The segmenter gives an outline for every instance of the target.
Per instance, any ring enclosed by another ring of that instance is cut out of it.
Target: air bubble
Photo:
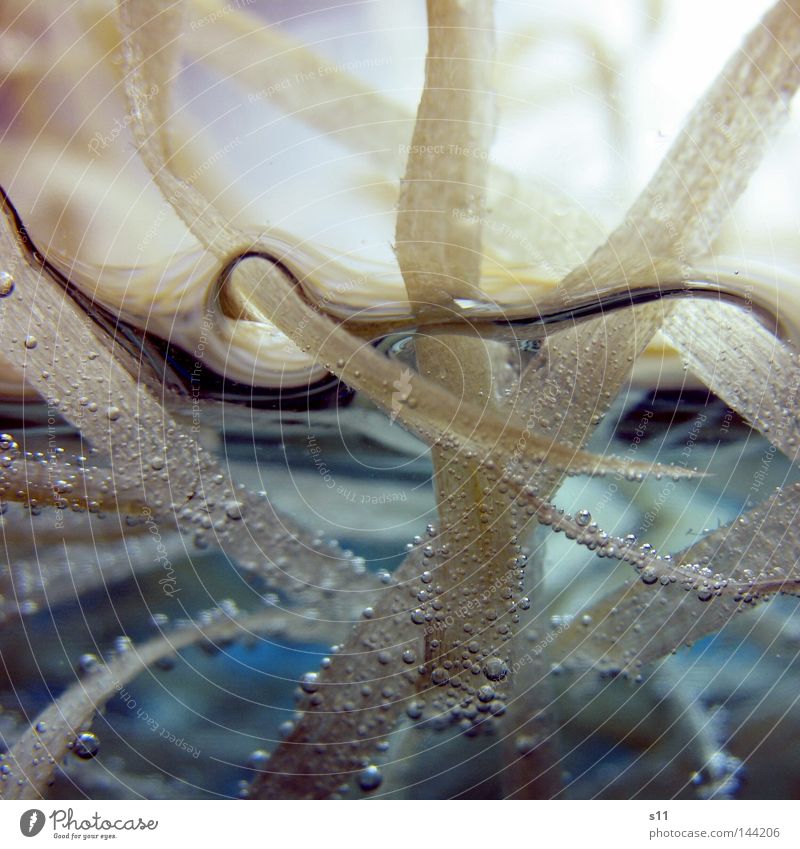
[[[89,653],[86,653],[81,655],[78,661],[78,669],[80,673],[85,674],[92,673],[98,670],[100,662],[97,656]]]
[[[379,769],[375,765],[370,765],[361,771],[358,778],[358,782],[361,789],[365,792],[369,792],[378,788],[383,781],[383,777]]]
[[[114,648],[117,653],[124,654],[132,649],[132,642],[129,636],[122,635],[114,639]]]
[[[406,713],[409,718],[413,720],[419,719],[423,716],[424,704],[418,701],[413,701],[406,707]]]
[[[9,273],[5,271],[0,271],[0,299],[8,296],[13,292],[15,284],[13,276]]]
[[[237,501],[230,501],[225,506],[225,512],[228,519],[236,521],[242,519],[243,515],[243,507],[241,503]]]
[[[73,745],[72,750],[73,754],[82,759],[87,760],[94,758],[98,754],[100,747],[100,740],[94,733],[88,732],[82,732],[77,737]]]
[[[486,660],[483,668],[483,672],[486,678],[492,681],[500,680],[506,676],[508,672],[508,669],[505,663],[501,658],[495,657],[491,657]]]
[[[313,694],[319,689],[318,676],[317,672],[307,672],[301,677],[300,685],[303,691],[308,694]]]
[[[431,674],[431,682],[437,685],[442,685],[446,684],[449,680],[449,676],[446,670],[442,667],[435,668]]]
[[[495,689],[489,685],[483,685],[478,689],[477,694],[478,700],[483,703],[489,703],[495,698]]]

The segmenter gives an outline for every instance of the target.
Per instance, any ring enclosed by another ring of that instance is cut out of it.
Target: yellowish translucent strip
[[[304,303],[276,267],[260,268],[247,263],[241,269],[241,292],[245,299],[262,305],[271,319],[288,337],[300,339],[300,347],[353,387],[362,391],[430,443],[457,444],[490,453],[513,455],[520,444],[522,455],[531,460],[547,458],[548,463],[582,473],[624,470],[631,473],[636,465],[562,449],[553,439],[540,439],[534,432],[525,437],[519,424],[483,412],[470,403],[461,403],[417,374],[410,374],[340,328],[326,316]],[[150,50],[161,51],[160,28],[156,23],[166,11],[160,4],[122,2],[119,7],[126,36],[126,87],[132,108],[139,109],[135,130],[142,157],[160,188],[189,229],[223,263],[255,247],[250,238],[232,228],[217,209],[188,184],[175,176],[161,157],[156,137],[166,129],[159,124],[140,94],[155,85],[160,90],[168,86],[162,61],[152,66],[146,61]],[[170,14],[178,16],[181,12],[178,3],[170,7]],[[398,395],[394,385],[407,385],[409,390]]]

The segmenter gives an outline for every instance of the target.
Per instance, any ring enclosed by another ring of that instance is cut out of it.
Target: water
[[[796,600],[778,597],[644,673],[641,679],[602,676],[587,668],[555,670],[562,795],[576,798],[683,797],[788,798],[796,795],[797,769],[784,742],[800,733],[796,691],[800,630]],[[236,796],[281,740],[301,689],[313,694],[317,669],[334,641],[252,637],[248,641],[194,646],[148,670],[120,689],[94,723],[82,751],[93,757],[68,756],[51,789],[52,798],[211,798]],[[346,407],[309,413],[241,412],[226,417],[226,430],[210,429],[205,435],[238,480],[266,491],[288,514],[364,557],[370,570],[392,572],[405,555],[407,544],[436,520],[428,454],[417,441],[358,399]],[[556,498],[559,505],[615,534],[633,533],[664,551],[677,550],[798,476],[775,450],[705,390],[627,394],[605,418],[590,447],[624,456],[635,446],[636,459],[690,462],[711,472],[701,481],[569,479]],[[167,599],[152,572],[61,599],[20,620],[12,617],[0,628],[0,731],[6,744],[80,674],[91,674],[90,654],[103,658],[144,642],[180,619],[215,606],[245,610],[282,602],[212,549],[197,552],[188,542],[182,557],[174,556],[172,566],[181,579],[182,594]],[[400,751],[407,759],[400,784],[375,764],[366,764],[357,781],[361,793],[407,797],[500,796],[504,790],[496,777],[504,726],[500,721],[494,736],[477,743],[450,730],[413,732]],[[539,532],[535,539],[546,546],[545,586],[531,589],[532,603],[563,626],[602,592],[630,577],[630,565],[595,557],[562,537]],[[30,445],[48,436],[33,407],[25,407]],[[29,521],[14,505],[1,519],[7,541],[13,545],[12,522]],[[2,430],[19,431],[21,411],[7,406]],[[58,436],[69,446],[71,433],[65,428]],[[590,617],[573,626],[592,628]]]

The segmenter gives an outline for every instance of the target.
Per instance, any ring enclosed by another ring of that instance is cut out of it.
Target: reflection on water
[[[700,795],[789,798],[800,793],[800,779],[786,742],[800,733],[796,688],[800,630],[796,599],[778,598],[731,622],[722,632],[681,650],[638,682],[582,669],[555,668],[563,792],[569,797],[693,797]],[[343,635],[342,627],[330,625],[330,639],[302,641],[278,637],[192,647],[121,687],[92,727],[101,745],[95,758],[68,757],[52,788],[53,797],[234,797],[282,736],[282,724],[291,718],[300,677],[319,663]],[[393,571],[409,543],[435,516],[429,455],[420,443],[358,399],[349,405],[313,412],[231,411],[222,429],[204,434],[237,479],[267,492],[287,513],[365,558],[370,569]],[[282,603],[221,554],[199,551],[179,540],[164,539],[181,591],[168,598],[149,538],[128,538],[128,557],[153,559],[153,568],[133,575],[129,565],[110,555],[119,531],[110,526],[106,539],[79,539],[75,557],[98,560],[107,571],[108,585],[80,591],[81,562],[73,561],[74,587],[30,604],[23,620],[9,616],[0,630],[2,665],[0,732],[6,742],[94,661],[145,640],[166,624],[218,605],[229,611]],[[634,533],[665,551],[682,549],[707,528],[715,528],[797,476],[778,451],[705,390],[631,392],[616,404],[594,436],[592,449],[708,469],[709,475],[698,481],[569,478],[557,499],[566,510],[585,510],[609,532]],[[427,798],[456,795],[498,796],[499,748],[425,726],[404,743],[403,786],[383,788],[390,794]],[[596,594],[628,579],[630,567],[578,549],[560,536],[536,534],[533,549],[545,556],[545,585],[530,595],[554,625],[565,623]],[[2,518],[5,544],[1,592],[13,598],[7,563],[30,557],[30,529],[39,534],[45,520],[11,504]],[[27,450],[45,449],[49,431],[40,409],[25,407]],[[5,407],[3,429],[19,432],[23,410]],[[69,432],[62,427],[58,443],[70,450]],[[39,546],[39,564],[51,554]]]

